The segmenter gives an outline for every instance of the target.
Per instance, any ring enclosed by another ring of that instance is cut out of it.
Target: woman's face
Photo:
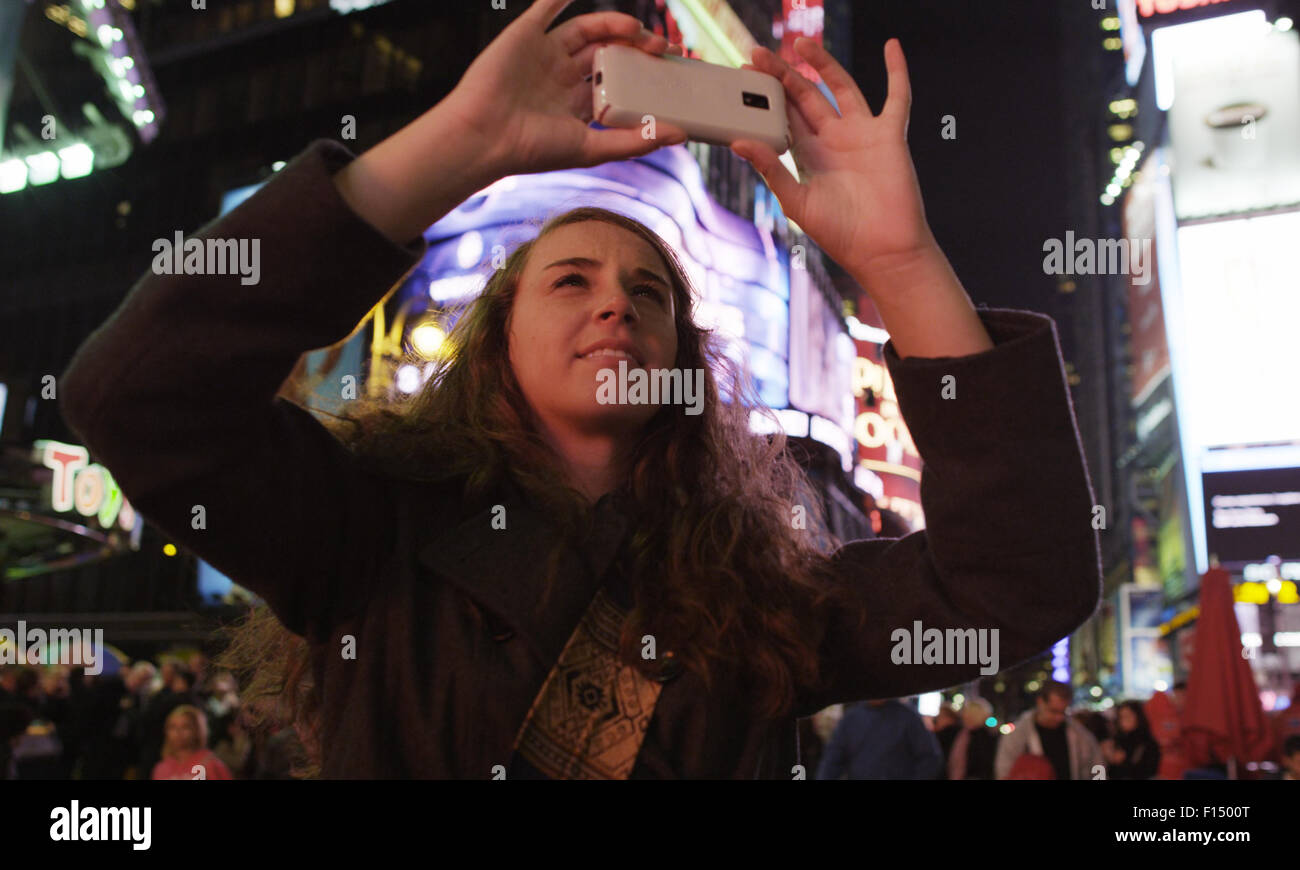
[[[1120,707],[1117,713],[1117,717],[1118,725],[1121,731],[1127,732],[1135,730],[1137,726],[1137,718],[1133,711],[1127,707]]]
[[[655,247],[634,232],[606,222],[593,220],[562,226],[536,241],[520,277],[509,325],[509,359],[524,396],[545,427],[597,434],[630,434],[640,430],[660,408],[647,404],[602,404],[597,400],[598,372],[603,369],[619,370],[620,359],[626,359],[629,378],[636,368],[653,369],[673,368],[677,353],[676,314],[670,271]],[[601,342],[617,343],[619,355],[585,355]]]
[[[167,723],[166,729],[168,742],[172,747],[183,750],[188,750],[197,748],[198,735],[190,716],[181,715],[171,718]]]

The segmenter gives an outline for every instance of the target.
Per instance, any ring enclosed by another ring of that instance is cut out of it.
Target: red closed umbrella
[[[1182,720],[1183,744],[1192,765],[1204,765],[1211,761],[1211,753],[1221,761],[1259,761],[1268,757],[1272,734],[1261,704],[1253,673],[1244,655],[1228,571],[1215,567],[1202,577],[1194,648],[1192,653]]]

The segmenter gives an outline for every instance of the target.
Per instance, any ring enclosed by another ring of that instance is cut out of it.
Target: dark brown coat
[[[529,617],[553,531],[517,492],[502,490],[508,529],[493,530],[491,508],[470,511],[460,503],[457,480],[394,479],[363,470],[311,414],[274,396],[301,353],[344,338],[375,303],[421,259],[423,242],[398,247],[349,209],[330,179],[354,155],[337,143],[319,139],[233,212],[197,231],[196,237],[261,239],[261,283],[245,287],[237,275],[143,275],[116,313],[85,342],[58,385],[65,418],[145,517],[238,582],[263,595],[286,625],[311,640],[323,694],[324,776],[490,778],[495,765],[506,765],[523,716],[628,530],[624,515],[607,510],[594,547],[567,555],[565,582],[538,619]],[[802,692],[797,713],[804,716],[834,702],[905,695],[954,685],[976,677],[980,665],[896,665],[890,660],[896,628],[999,628],[1003,668],[1040,652],[1085,621],[1101,593],[1098,538],[1091,524],[1093,493],[1082,456],[1053,321],[1030,311],[980,310],[996,346],[991,351],[955,359],[898,358],[890,344],[885,354],[910,431],[925,461],[921,495],[929,528],[903,538],[850,542],[833,557],[842,581],[854,588],[868,628],[854,631],[856,608],[825,625],[821,657],[833,680],[827,693]],[[794,718],[764,727],[747,717],[731,681],[709,696],[689,670],[666,683],[633,776],[637,777],[790,778],[795,761]],[[956,376],[957,399],[941,398],[942,376]],[[344,635],[356,638],[356,660],[340,655]],[[191,528],[195,505],[205,506],[206,529]],[[472,615],[467,599],[495,618],[486,626]]]

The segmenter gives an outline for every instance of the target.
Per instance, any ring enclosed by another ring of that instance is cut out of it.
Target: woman
[[[176,707],[168,716],[165,723],[165,734],[160,761],[153,767],[151,780],[172,780],[176,779],[193,780],[229,780],[233,778],[226,764],[208,748],[208,730],[206,716],[198,707],[187,704]]]
[[[64,415],[144,516],[270,604],[238,636],[225,665],[257,660],[246,701],[270,691],[295,702],[295,725],[326,777],[807,777],[796,758],[795,719],[840,701],[911,694],[975,679],[978,663],[895,665],[890,632],[915,625],[999,631],[1002,662],[1022,661],[1071,631],[1096,607],[1100,585],[1092,500],[1051,320],[1029,312],[975,311],[929,231],[905,140],[909,95],[898,43],[887,46],[891,98],[876,118],[847,73],[811,40],[798,45],[838,98],[842,117],[811,83],[770,52],[755,50],[753,66],[785,83],[800,182],[763,145],[734,143],[773,187],[788,215],[871,291],[893,338],[885,353],[915,441],[929,464],[924,486],[929,530],[900,539],[852,542],[827,556],[809,538],[817,523],[807,484],[777,438],[750,435],[747,412],[754,395],[691,317],[692,288],[672,250],[641,224],[598,208],[561,213],[512,254],[453,330],[451,354],[408,408],[381,408],[355,400],[332,428],[276,394],[301,353],[342,339],[425,252],[420,233],[469,196],[503,176],[632,158],[683,137],[663,122],[654,141],[633,130],[590,129],[590,62],[599,43],[622,42],[654,54],[678,50],[618,12],[583,15],[547,29],[569,0],[538,0],[482,52],[447,99],[358,158],[332,141],[317,141],[243,204],[196,237],[261,239],[261,287],[232,276],[145,275],[113,318],[86,342],[61,382]],[[611,404],[598,400],[599,372],[623,366],[702,377],[703,406]]]
[[[967,699],[961,712],[962,729],[955,740],[948,758],[946,770],[948,780],[993,780],[997,746],[997,734],[985,724],[992,715],[992,708],[986,700],[977,697]]]
[[[1160,766],[1161,748],[1151,732],[1145,712],[1140,702],[1129,700],[1123,702],[1116,707],[1116,733],[1114,739],[1103,741],[1102,747],[1107,763],[1107,778],[1112,779],[1154,779]]]

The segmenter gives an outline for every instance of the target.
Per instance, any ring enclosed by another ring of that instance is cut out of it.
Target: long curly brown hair
[[[634,450],[627,486],[636,522],[624,560],[637,600],[622,632],[621,654],[627,663],[641,666],[639,638],[651,633],[712,687],[721,667],[740,679],[756,716],[774,718],[790,713],[798,687],[819,687],[820,610],[846,592],[830,579],[828,553],[837,542],[827,530],[819,498],[790,451],[774,415],[759,401],[750,378],[725,354],[721,338],[694,323],[695,293],[676,253],[659,236],[634,219],[601,208],[581,207],[550,218],[534,238],[517,246],[448,333],[449,348],[420,392],[398,404],[378,399],[356,400],[345,413],[322,421],[359,459],[377,469],[408,476],[462,474],[466,500],[477,502],[507,475],[556,522],[557,542],[549,563],[547,588],[555,581],[560,555],[591,529],[591,504],[563,478],[559,458],[539,435],[532,412],[514,376],[506,347],[518,281],[536,240],[558,227],[584,221],[603,221],[630,230],[655,247],[670,272],[675,299],[678,354],[674,368],[705,372],[703,413],[688,416],[680,406],[665,405],[645,427]],[[287,710],[313,757],[320,758],[315,739],[319,695],[312,683],[307,646],[262,607],[232,632],[232,644],[215,662],[243,675],[244,700],[281,694],[275,708]],[[767,416],[775,434],[758,435],[751,428],[751,411]]]

